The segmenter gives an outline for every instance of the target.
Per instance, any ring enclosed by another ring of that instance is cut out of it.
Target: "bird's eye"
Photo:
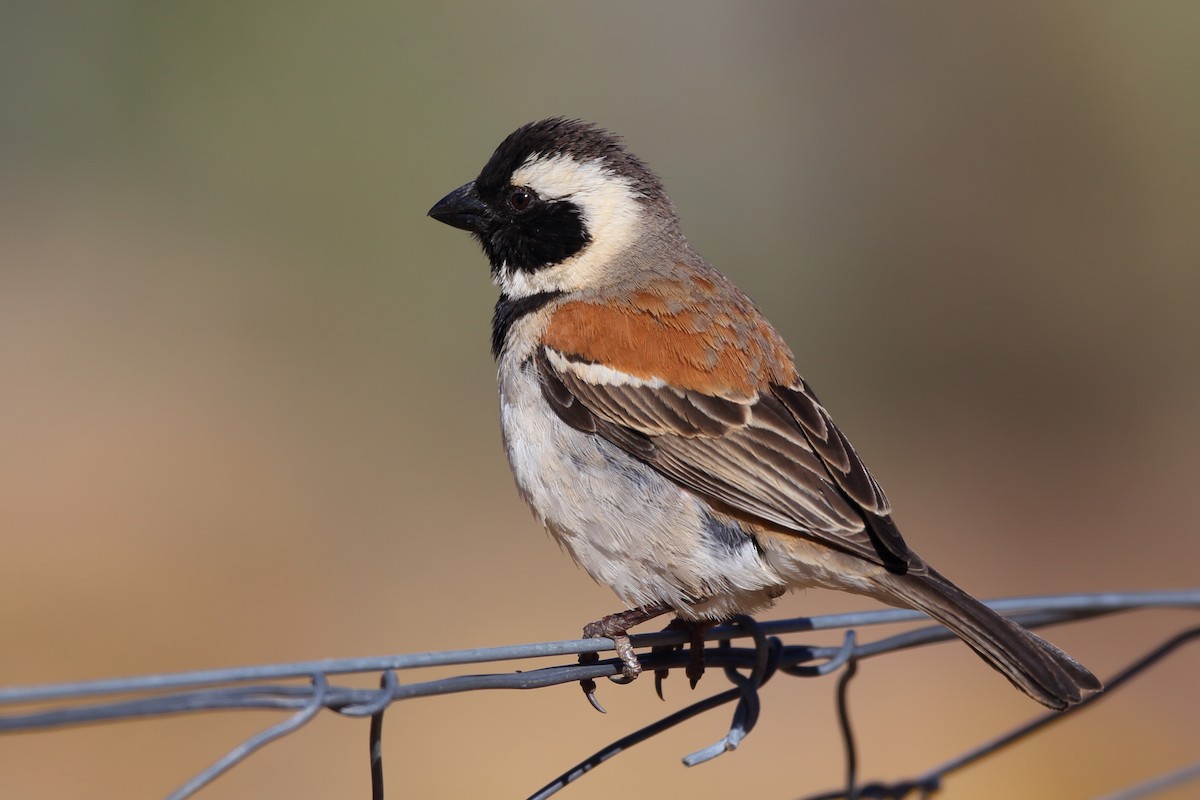
[[[518,187],[511,190],[508,196],[508,203],[516,212],[523,212],[528,210],[533,204],[535,197],[533,192],[523,187]]]

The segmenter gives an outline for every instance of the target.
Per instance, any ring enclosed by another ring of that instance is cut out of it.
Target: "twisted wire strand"
[[[294,711],[292,716],[244,741],[170,795],[171,800],[186,799],[263,746],[306,725],[323,707],[346,716],[371,718],[370,749],[373,798],[383,800],[381,731],[384,711],[397,700],[485,689],[531,689],[621,674],[621,659],[553,665],[524,671],[455,675],[440,679],[401,683],[399,671],[598,653],[615,647],[611,639],[594,638],[483,648],[255,666],[19,687],[0,687],[0,706],[15,709],[0,716],[0,734],[213,709],[273,709]],[[760,688],[776,674],[813,678],[840,671],[839,716],[847,752],[847,788],[808,799],[905,797],[915,791],[927,796],[940,789],[942,778],[1067,715],[1046,714],[911,780],[856,786],[854,747],[845,692],[857,664],[864,659],[955,637],[937,624],[862,643],[854,631],[870,626],[928,619],[917,611],[888,609],[760,622],[741,616],[706,633],[705,662],[721,668],[734,687],[695,703],[617,741],[567,770],[530,797],[546,798],[619,753],[687,719],[730,702],[737,702],[728,733],[717,742],[684,758],[685,765],[699,764],[735,749],[753,729],[761,708]],[[988,605],[1031,628],[1127,611],[1166,608],[1200,609],[1200,588],[1174,591],[1038,596],[991,601]],[[1104,695],[1092,695],[1069,714],[1098,700],[1188,642],[1200,638],[1200,627],[1181,633],[1112,678]],[[1156,785],[1175,785],[1198,777],[1195,764],[1112,796],[1109,800],[1142,797]],[[840,646],[787,645],[780,637],[789,633],[845,629]],[[669,630],[630,637],[635,648],[687,644],[688,633]],[[647,670],[677,669],[689,663],[686,653],[660,651],[639,656]],[[357,673],[380,674],[380,688],[373,690],[330,685],[329,677]],[[732,641],[749,638],[752,647],[733,647]],[[310,685],[276,683],[302,679]]]

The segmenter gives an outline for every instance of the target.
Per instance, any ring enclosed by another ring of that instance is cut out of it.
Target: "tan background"
[[[695,245],[757,299],[794,347],[801,367],[889,491],[905,534],[935,564],[981,596],[1197,585],[1196,504],[1200,441],[1200,7],[1190,3],[854,4],[442,4],[278,2],[113,3],[5,3],[0,16],[0,684],[21,684],[324,657],[406,652],[566,638],[615,605],[538,530],[514,493],[499,443],[487,325],[495,291],[472,241],[423,217],[434,200],[474,176],[498,141],[518,124],[555,113],[592,119],[620,132],[664,177]],[[394,708],[385,730],[389,787],[406,798],[521,797],[597,747],[694,698],[676,678],[661,705],[648,682],[602,689],[607,717],[589,711],[575,687],[418,700]],[[1074,799],[1110,790],[1194,759],[1200,737],[1194,648],[1088,714],[952,780],[947,797]],[[792,797],[838,784],[843,769],[832,720],[832,682],[776,680],[766,692],[762,723],[738,753],[687,771],[677,757],[718,738],[729,718],[722,709],[607,764],[562,796]],[[948,645],[866,663],[853,693],[866,777],[909,776],[1037,711],[961,647]],[[159,797],[276,715],[226,712],[0,739],[2,797]],[[366,796],[366,723],[326,716],[220,779],[203,798]],[[1060,628],[1052,637],[1105,676],[1195,615],[1150,613]],[[866,607],[853,598],[815,593],[785,597],[774,617]]]

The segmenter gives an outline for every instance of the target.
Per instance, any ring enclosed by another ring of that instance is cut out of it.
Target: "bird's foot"
[[[627,632],[630,628],[668,612],[670,608],[664,604],[652,604],[612,614],[585,626],[583,630],[583,638],[609,638],[613,640],[615,650],[622,663],[622,674],[619,678],[614,676],[612,680],[619,683],[629,683],[641,673],[642,667],[635,654]],[[580,685],[591,705],[598,711],[605,714],[605,710],[599,703],[595,696],[596,684],[593,679],[588,678],[580,681]],[[599,661],[598,653],[584,653],[579,655],[579,664],[591,664]]]

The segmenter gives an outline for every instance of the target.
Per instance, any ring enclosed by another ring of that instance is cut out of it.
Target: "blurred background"
[[[663,177],[695,246],[754,297],[791,343],[802,370],[888,490],[908,540],[977,596],[1180,587],[1200,583],[1195,506],[1200,454],[1200,5],[1161,3],[597,3],[33,2],[0,5],[0,553],[0,684],[12,685],[340,656],[407,652],[573,638],[585,623],[619,608],[540,531],[513,489],[499,438],[488,323],[496,292],[472,240],[424,217],[437,198],[475,176],[499,140],[521,123],[556,114],[587,118],[619,132]],[[393,708],[383,734],[390,791],[413,798],[522,797],[608,741],[725,685],[715,674],[693,694],[677,676],[660,704],[649,681],[600,688],[607,715],[593,713],[574,687],[417,700]],[[1192,760],[1200,743],[1199,654],[1193,648],[1079,718],[951,780],[948,797],[1092,797]],[[562,796],[792,797],[837,785],[843,776],[832,681],[775,681],[765,690],[762,722],[738,752],[691,770],[677,760],[725,732],[727,710],[697,719],[614,760]],[[957,644],[865,662],[851,694],[865,778],[896,778],[917,772],[1039,710]],[[7,737],[0,741],[0,796],[28,798],[161,796],[276,716],[228,712]],[[217,780],[203,798],[367,796],[366,723],[326,715]],[[1195,616],[1155,611],[1055,629],[1049,636],[1105,677]],[[871,607],[857,598],[814,592],[785,596],[772,617]]]

